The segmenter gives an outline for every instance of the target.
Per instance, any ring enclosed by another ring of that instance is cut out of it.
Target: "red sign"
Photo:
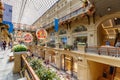
[[[23,36],[23,40],[24,42],[28,42],[28,43],[33,41],[33,36],[29,33],[25,33]]]
[[[47,34],[46,30],[42,28],[43,29],[40,29],[36,31],[36,35],[38,39],[43,39],[47,38]]]

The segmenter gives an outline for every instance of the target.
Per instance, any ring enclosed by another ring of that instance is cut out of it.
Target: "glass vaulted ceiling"
[[[0,0],[5,3],[13,6],[13,7],[12,22],[17,23],[26,24],[31,25],[33,23],[41,16],[55,3],[59,0]]]

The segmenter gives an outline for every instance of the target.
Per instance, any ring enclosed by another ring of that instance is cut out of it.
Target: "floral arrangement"
[[[24,45],[18,44],[20,45],[17,45],[13,46],[12,50],[15,52],[27,51],[27,47]]]

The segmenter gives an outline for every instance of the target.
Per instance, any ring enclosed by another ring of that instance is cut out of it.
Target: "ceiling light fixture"
[[[108,6],[107,11],[111,11],[111,7],[109,7]]]

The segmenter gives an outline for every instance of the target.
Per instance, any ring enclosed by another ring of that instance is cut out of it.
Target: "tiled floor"
[[[0,80],[18,80],[16,79],[20,78],[19,74],[14,74],[12,73],[14,62],[8,62],[9,56],[12,55],[13,55],[13,54],[10,49],[8,51],[8,49],[4,51],[0,50]]]

